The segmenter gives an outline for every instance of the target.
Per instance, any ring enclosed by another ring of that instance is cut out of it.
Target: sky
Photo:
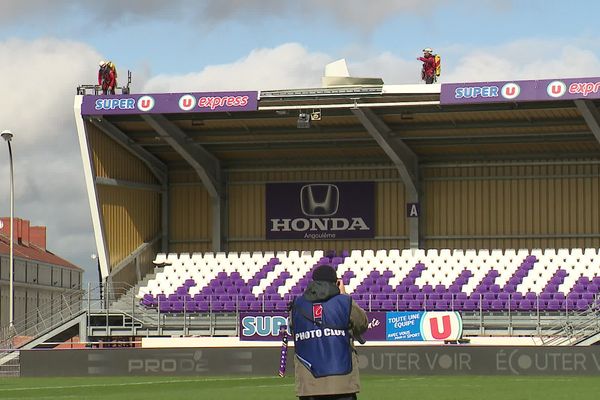
[[[30,220],[33,225],[47,225],[49,250],[85,269],[84,281],[97,282],[97,269],[90,255],[96,252],[73,113],[74,95],[79,84],[95,84],[99,60],[113,60],[122,79],[132,71],[132,93],[301,88],[319,87],[325,64],[345,57],[352,76],[379,77],[387,84],[420,84],[420,63],[416,59],[424,47],[430,47],[442,57],[441,83],[495,80],[541,79],[600,76],[600,27],[594,17],[600,14],[600,2],[593,0],[330,0],[112,0],[1,0],[0,9],[0,130],[10,129],[14,135],[15,216]],[[0,215],[9,216],[9,152],[0,145]]]

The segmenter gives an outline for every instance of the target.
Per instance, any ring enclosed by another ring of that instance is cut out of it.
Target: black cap
[[[312,276],[313,281],[324,281],[336,283],[338,279],[335,269],[331,266],[327,264],[317,266],[313,271]]]

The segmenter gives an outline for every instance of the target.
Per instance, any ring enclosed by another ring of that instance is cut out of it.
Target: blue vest
[[[308,368],[315,378],[334,375],[344,375],[352,372],[352,363],[349,328],[351,307],[351,298],[347,295],[337,295],[324,302],[317,303],[308,302],[303,295],[295,300],[292,312],[295,354],[299,361]]]

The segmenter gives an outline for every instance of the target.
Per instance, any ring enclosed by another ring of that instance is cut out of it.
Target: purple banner
[[[362,337],[367,341],[386,341],[386,312],[381,312],[367,311],[367,315],[369,323],[368,325],[368,329]]]
[[[96,96],[90,95],[84,96],[81,111],[82,115],[115,115],[144,113],[149,114],[189,113],[254,111],[258,110],[258,91],[242,91],[240,92],[218,92],[184,93],[142,94]]]
[[[483,82],[441,84],[440,104],[462,104],[504,102],[533,101],[569,100],[578,99],[595,99],[600,98],[600,78],[596,77],[589,78],[578,78],[535,80],[509,81]]]
[[[279,183],[266,185],[266,236],[267,240],[284,239],[335,239],[358,238],[372,238],[375,234],[375,191],[373,182],[336,182],[332,183]]]

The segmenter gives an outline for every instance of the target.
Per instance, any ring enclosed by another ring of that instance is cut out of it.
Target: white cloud
[[[95,251],[91,229],[90,213],[86,198],[81,161],[75,128],[73,112],[73,102],[77,85],[84,83],[95,83],[99,53],[82,43],[44,39],[30,41],[12,40],[0,42],[0,76],[4,77],[2,85],[3,94],[0,98],[0,129],[11,129],[14,135],[12,145],[14,157],[15,191],[15,216],[31,220],[32,225],[47,225],[48,249],[74,263],[84,266],[89,262],[89,253]],[[8,152],[4,144],[0,142],[0,180],[6,187],[0,189],[0,214],[9,215],[9,191]]]
[[[461,47],[452,49],[450,55],[452,62],[446,64],[445,82],[534,79],[597,76],[600,68],[600,60],[593,50],[597,45],[584,39],[577,39],[563,40],[525,39],[482,49],[473,49],[467,50]]]
[[[596,75],[600,65],[600,60],[589,47],[594,44],[573,40],[566,41],[531,39],[517,41],[483,49],[469,49],[458,45],[446,50],[442,49],[442,74],[440,82],[460,82],[494,80],[511,80],[590,76]],[[258,90],[315,87],[320,87],[325,65],[334,60],[331,55],[311,51],[297,43],[287,43],[274,48],[255,49],[245,57],[233,63],[209,66],[201,71],[182,75],[160,75],[150,78],[142,87],[142,91],[149,92],[231,90]],[[420,72],[421,64],[415,57],[403,58],[389,51],[373,55],[353,54],[363,59],[346,59],[352,76],[381,77],[386,84],[409,84],[420,83]]]
[[[142,90],[146,92],[174,92],[224,90],[257,90],[308,87],[319,87],[325,66],[332,58],[324,53],[312,53],[302,46],[295,43],[287,43],[272,49],[255,49],[242,59],[230,64],[210,66],[199,72],[182,75],[159,75],[148,80]]]

